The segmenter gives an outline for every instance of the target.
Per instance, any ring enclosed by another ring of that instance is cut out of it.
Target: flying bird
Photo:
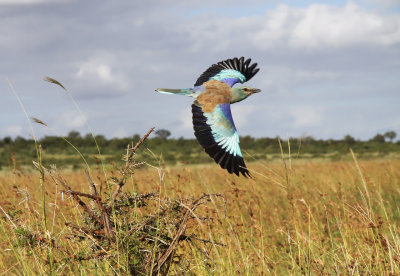
[[[252,88],[247,86],[233,87],[236,83],[243,83],[250,80],[259,70],[256,63],[251,64],[251,59],[244,60],[244,57],[239,58],[235,58],[222,61],[212,65],[205,71],[200,76],[195,83],[193,88],[175,89],[159,88],[155,90],[161,93],[181,95],[186,95],[195,98],[192,108],[194,133],[198,141],[205,150],[215,161],[219,165],[230,173],[234,173],[238,176],[241,174],[246,177],[250,175],[243,159],[239,144],[239,136],[236,129],[231,112],[231,104],[242,101],[251,95],[260,92],[260,89]]]

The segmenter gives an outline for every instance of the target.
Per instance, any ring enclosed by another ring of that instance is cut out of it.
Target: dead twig
[[[136,144],[132,149],[127,148],[127,156],[126,160],[125,167],[122,172],[122,177],[118,184],[117,188],[112,195],[111,205],[112,204],[113,205],[117,196],[118,196],[121,191],[122,188],[125,184],[126,179],[126,175],[128,174],[130,166],[131,166],[133,156],[139,147],[148,137],[151,134],[155,127],[152,127]],[[128,155],[129,152],[129,157]]]
[[[88,179],[89,185],[90,183],[89,187],[91,188],[92,194],[98,196],[97,190],[95,184],[91,178],[89,173],[87,169],[85,169],[85,172]]]
[[[86,203],[81,200],[78,192],[73,192],[71,188],[61,176],[59,175],[54,166],[50,169],[47,168],[43,166],[41,167],[50,175],[52,179],[56,184],[60,184],[65,188],[68,190],[66,192],[71,194],[73,198],[84,210],[92,219],[96,221],[102,225],[104,225],[102,220],[94,213],[92,211],[86,204]],[[34,166],[39,169],[39,165],[37,162],[33,161]]]
[[[70,190],[65,190],[63,191],[62,192],[77,196],[86,197],[97,201],[98,199],[101,202],[100,196],[99,198],[98,196],[89,194],[76,191]]]
[[[71,194],[73,198],[84,210],[92,219],[96,221],[104,227],[105,233],[109,239],[114,240],[115,237],[112,228],[110,220],[109,215],[101,201],[101,198],[97,195],[93,195],[85,193],[74,191],[71,188],[66,182],[58,173],[54,166],[52,169],[48,169],[43,166],[41,166],[51,177],[55,183],[59,183],[68,190],[63,192]],[[102,214],[102,218],[95,214],[80,197],[86,197],[95,200],[98,204],[100,210]],[[36,167],[39,168],[39,164],[37,162],[33,162]]]
[[[200,238],[195,235],[185,236],[187,235],[182,235],[181,238],[181,240],[192,240],[194,239],[200,241],[204,243],[209,243],[214,244],[220,246],[228,246],[225,244],[217,242],[204,239]]]
[[[96,187],[93,181],[90,176],[89,172],[86,169],[86,174],[88,179],[89,185],[91,188],[93,195],[93,196],[97,198],[95,199],[99,209],[100,209],[102,215],[103,223],[107,237],[108,237],[112,240],[116,239],[115,238],[115,237],[110,220],[110,215],[109,213],[103,204],[100,197],[98,195]]]
[[[153,131],[155,127],[152,127],[136,144],[130,151],[130,154],[126,161],[126,169],[127,169],[132,161],[133,155],[134,155],[136,151],[139,147],[148,137]]]
[[[87,227],[80,226],[67,222],[66,221],[65,225],[79,231],[85,232],[83,233],[99,236],[103,236],[105,234],[104,231],[105,230],[97,230],[91,229]]]
[[[176,249],[177,244],[178,244],[185,232],[189,218],[194,212],[197,207],[202,204],[204,199],[210,200],[211,196],[222,196],[218,194],[205,194],[193,202],[189,208],[188,207],[180,223],[177,231],[175,235],[168,248],[156,262],[153,267],[152,272],[153,270],[153,275],[158,275],[160,272],[160,270]]]

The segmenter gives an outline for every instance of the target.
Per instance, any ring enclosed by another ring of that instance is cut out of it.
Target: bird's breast
[[[197,97],[197,100],[201,105],[203,112],[212,112],[218,104],[226,103],[230,103],[231,97],[231,87],[226,83],[215,80],[210,80],[203,84],[205,88],[205,92],[201,94]]]

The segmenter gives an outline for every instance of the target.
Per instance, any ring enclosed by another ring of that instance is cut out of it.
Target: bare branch
[[[155,127],[152,127],[137,143],[131,150],[130,154],[127,160],[128,161],[127,164],[126,169],[127,169],[132,160],[132,158],[134,154],[139,147],[148,137],[153,131]]]
[[[59,183],[67,189],[68,190],[64,192],[70,193],[75,201],[83,208],[85,212],[87,212],[90,217],[95,220],[99,223],[104,226],[104,224],[100,218],[94,213],[92,212],[85,202],[82,201],[79,196],[84,196],[88,195],[87,197],[91,198],[96,200],[99,197],[78,192],[74,192],[71,188],[65,181],[58,173],[55,168],[49,169],[43,166],[41,166],[51,177],[56,184]],[[39,168],[39,164],[38,163],[33,161],[34,166],[38,168]]]
[[[112,204],[113,205],[117,196],[118,196],[121,191],[122,187],[125,185],[126,175],[127,175],[132,162],[132,159],[135,152],[139,147],[148,137],[154,129],[156,127],[152,127],[136,144],[131,150],[130,148],[130,154],[129,151],[129,147],[128,145],[127,152],[127,156],[129,152],[129,155],[126,160],[126,165],[123,171],[122,172],[122,177],[116,189],[112,195],[111,205]]]
[[[73,224],[72,223],[66,222],[65,225],[74,229],[77,230],[81,231],[85,233],[99,236],[103,236],[105,234],[104,231],[105,230],[96,230],[88,228],[89,227],[84,227]]]
[[[201,205],[203,200],[206,199],[210,200],[211,195],[212,196],[222,196],[218,194],[204,194],[199,198],[192,203],[190,207],[186,210],[185,214],[182,219],[179,225],[179,227],[173,239],[170,243],[169,247],[156,262],[153,267],[153,275],[158,275],[159,272],[162,267],[165,263],[170,257],[176,249],[177,243],[178,245],[179,240],[181,240],[184,235],[187,225],[190,216],[199,205]]]
[[[89,187],[91,187],[92,193],[93,195],[98,196],[97,190],[95,184],[91,178],[89,173],[87,169],[85,169],[85,172],[87,176],[89,184],[90,184]]]

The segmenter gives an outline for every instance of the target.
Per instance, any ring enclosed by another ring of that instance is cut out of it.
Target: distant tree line
[[[141,135],[136,134],[130,137],[108,139],[102,135],[96,135],[94,140],[91,134],[82,135],[76,131],[71,131],[66,137],[46,136],[37,141],[42,146],[44,163],[54,163],[60,166],[70,166],[79,167],[82,161],[76,151],[70,144],[74,145],[91,165],[99,162],[98,147],[106,163],[117,162],[121,160],[127,146],[136,144]],[[348,154],[350,147],[360,156],[365,158],[400,153],[400,141],[395,141],[397,134],[393,131],[388,131],[382,134],[378,134],[366,141],[357,140],[348,134],[342,139],[337,140],[333,139],[324,140],[311,137],[292,138],[288,140],[280,139],[282,148],[285,153],[289,153],[289,147],[293,157],[296,153],[305,158],[325,157],[332,159],[340,159],[344,155]],[[153,137],[147,140],[137,155],[139,159],[149,162],[161,161],[173,164],[179,162],[187,164],[203,163],[212,161],[204,151],[195,139],[175,138],[170,138],[171,132],[164,129],[160,129],[154,132]],[[31,164],[37,157],[34,141],[32,139],[4,137],[0,142],[0,168]],[[242,152],[249,155],[249,160],[268,159],[280,156],[280,146],[278,142],[278,137],[272,138],[256,138],[249,136],[240,137]]]

